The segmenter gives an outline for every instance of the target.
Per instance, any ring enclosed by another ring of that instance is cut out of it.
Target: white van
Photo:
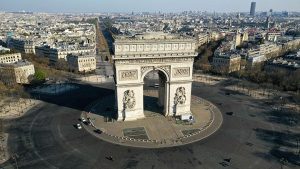
[[[186,121],[192,121],[194,118],[192,114],[184,114],[180,116],[181,120]]]

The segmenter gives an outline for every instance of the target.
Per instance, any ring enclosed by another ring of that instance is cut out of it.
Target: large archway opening
[[[161,116],[165,116],[166,115],[167,103],[167,87],[166,82],[167,84],[167,78],[164,72],[163,72],[159,70],[152,70],[145,75],[143,81],[144,79],[144,84],[143,88],[144,96],[143,94],[144,100],[144,113],[145,117]]]

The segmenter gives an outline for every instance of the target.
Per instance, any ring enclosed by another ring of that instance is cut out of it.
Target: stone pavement
[[[89,107],[90,113],[86,112],[82,114],[83,117],[91,119],[93,127],[84,125],[87,130],[91,133],[102,139],[113,143],[130,146],[150,148],[154,148],[176,146],[189,143],[200,140],[214,133],[222,125],[222,116],[219,110],[209,102],[201,98],[194,96],[192,98],[192,103],[191,110],[195,119],[195,123],[191,124],[172,117],[166,117],[156,112],[151,112],[151,110],[144,111],[146,118],[134,121],[121,121],[121,122],[112,120],[113,118],[114,95],[105,99],[99,101]],[[146,96],[153,96],[157,92],[150,91],[146,91]],[[104,133],[100,134],[93,131],[99,129]]]

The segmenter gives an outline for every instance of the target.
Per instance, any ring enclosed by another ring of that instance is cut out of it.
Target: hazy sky
[[[138,12],[146,11],[153,12],[155,11],[170,12],[186,11],[186,10],[226,12],[248,12],[250,8],[250,4],[252,0],[0,0],[0,11],[21,11],[23,10],[27,11],[40,12],[129,12],[133,11]],[[272,8],[273,10],[277,11],[281,11],[285,10],[290,11],[300,11],[300,0],[256,0],[257,6],[256,11],[266,11]]]

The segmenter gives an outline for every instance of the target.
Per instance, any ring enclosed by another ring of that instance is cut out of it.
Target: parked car
[[[88,122],[87,121],[84,117],[81,117],[81,121],[84,123]]]
[[[103,132],[99,129],[94,130],[95,133],[101,134]]]
[[[79,123],[76,125],[77,129],[82,129],[81,123],[80,125]]]

